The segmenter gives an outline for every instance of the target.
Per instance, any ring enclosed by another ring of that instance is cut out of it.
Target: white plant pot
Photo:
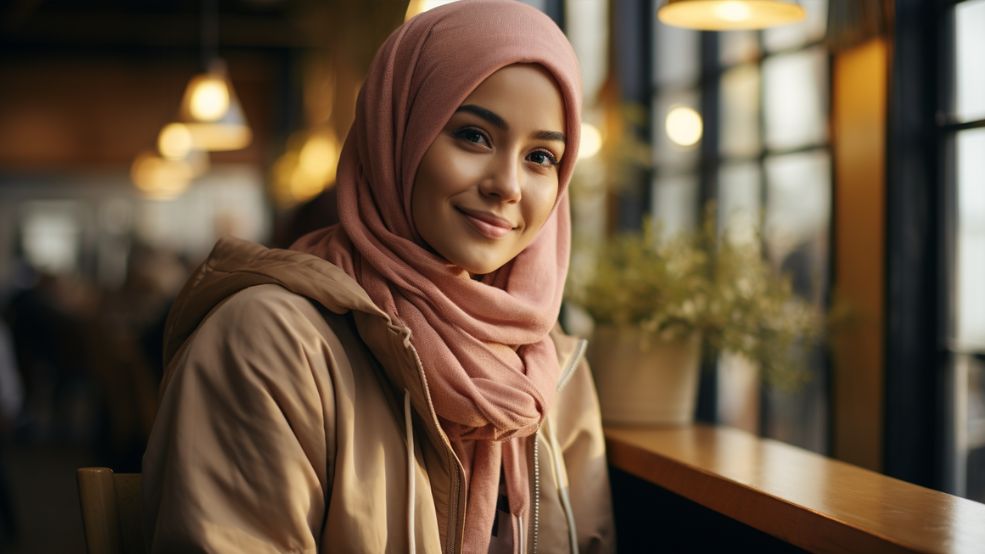
[[[641,333],[637,328],[604,326],[596,326],[589,345],[588,356],[598,391],[603,421],[607,424],[632,425],[678,425],[693,422],[700,364],[700,336],[696,333],[680,340],[670,341],[652,337],[647,341],[641,339]]]

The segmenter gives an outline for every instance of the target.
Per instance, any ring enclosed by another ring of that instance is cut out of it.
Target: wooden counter
[[[638,429],[608,426],[605,431],[610,465],[797,547],[816,552],[930,552],[985,553],[985,505],[897,480],[776,441],[763,439],[742,431],[722,427],[694,426]]]

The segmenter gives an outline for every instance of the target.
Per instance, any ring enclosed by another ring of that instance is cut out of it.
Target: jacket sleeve
[[[331,431],[334,423],[333,393],[326,365],[331,358],[325,350],[321,316],[308,301],[270,284],[238,292],[216,308],[202,323],[171,363],[143,464],[143,480],[145,536],[152,552],[315,552],[323,523],[330,484]]]
[[[582,360],[561,392],[557,402],[569,408],[558,414],[556,424],[556,437],[564,460],[569,486],[569,492],[580,551],[584,553],[602,553],[615,552],[615,533],[607,459],[598,399],[593,379],[587,361]]]

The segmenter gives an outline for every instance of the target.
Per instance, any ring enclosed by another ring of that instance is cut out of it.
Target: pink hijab
[[[501,470],[505,478],[511,513],[525,517],[530,503],[526,442],[521,439],[535,433],[553,400],[560,371],[555,349],[548,335],[558,316],[568,264],[570,238],[567,188],[577,156],[580,122],[580,81],[577,58],[564,35],[548,17],[534,8],[509,0],[464,0],[422,13],[394,31],[377,53],[357,101],[356,117],[342,151],[337,178],[340,224],[303,237],[292,248],[314,253],[334,263],[358,281],[380,308],[411,329],[412,342],[420,357],[435,410],[465,468],[468,490],[465,543],[468,551],[488,550]],[[412,183],[422,157],[462,101],[485,79],[500,68],[517,63],[537,63],[551,73],[564,100],[567,144],[559,169],[559,192],[555,210],[533,243],[510,262],[478,281],[428,250],[415,228],[411,212]]]

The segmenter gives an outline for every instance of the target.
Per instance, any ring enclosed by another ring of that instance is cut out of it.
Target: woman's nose
[[[480,190],[484,196],[494,197],[500,201],[510,203],[519,201],[521,197],[521,163],[512,156],[502,156],[490,163],[489,171],[480,185]]]

